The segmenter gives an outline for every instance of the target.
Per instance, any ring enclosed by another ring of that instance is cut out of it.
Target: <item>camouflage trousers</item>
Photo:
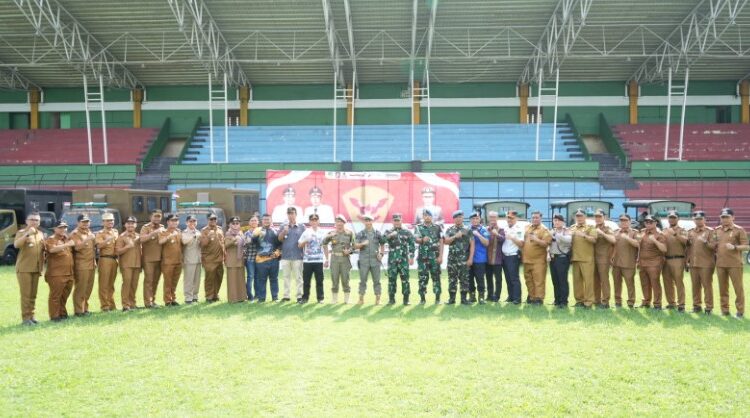
[[[405,261],[400,263],[389,263],[388,270],[388,289],[389,295],[395,295],[397,288],[397,279],[399,275],[401,279],[402,291],[403,295],[410,295],[409,272],[409,268],[408,263]]]
[[[447,266],[448,274],[449,293],[455,294],[457,290],[457,286],[460,282],[460,288],[461,292],[468,292],[469,286],[469,269],[465,262],[461,261],[457,262],[453,262],[449,261]]]
[[[418,273],[419,295],[425,295],[427,291],[427,286],[431,275],[433,284],[433,292],[437,295],[441,295],[441,282],[440,278],[441,270],[436,258],[425,257],[427,258],[418,258]]]

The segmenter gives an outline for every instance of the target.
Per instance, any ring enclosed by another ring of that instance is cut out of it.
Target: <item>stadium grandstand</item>
[[[339,171],[460,172],[460,207],[467,212],[484,200],[523,200],[549,217],[551,200],[594,199],[611,201],[617,214],[626,199],[669,199],[693,201],[715,221],[721,208],[733,207],[740,225],[750,223],[750,6],[747,1],[697,0],[674,1],[532,0],[486,1],[445,0],[383,1],[345,0],[294,0],[262,1],[152,0],[114,1],[57,0],[43,1],[0,1],[0,187],[54,188],[129,187],[175,190],[186,187],[229,187],[259,190],[264,211],[267,169],[293,169]]]

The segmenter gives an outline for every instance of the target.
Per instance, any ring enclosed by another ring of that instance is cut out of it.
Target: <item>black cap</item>
[[[392,216],[392,220],[395,221],[401,221],[402,219],[402,215],[399,213],[394,213]]]
[[[700,210],[693,212],[692,217],[695,219],[705,219],[705,212]]]
[[[61,219],[57,221],[55,225],[55,228],[67,228],[68,226],[66,222],[62,219]]]
[[[317,213],[313,213],[309,215],[309,220],[319,220],[319,217]]]
[[[188,215],[186,218],[186,222],[195,221],[197,221],[197,218],[193,215]]]
[[[229,219],[230,224],[231,223],[236,222],[240,222],[240,218],[236,216],[234,216]]]
[[[668,213],[667,217],[670,218],[680,218],[675,210],[670,210]]]
[[[169,221],[174,219],[176,220],[180,219],[174,214],[170,214],[172,213],[168,214],[167,214],[165,218],[165,221]]]
[[[151,211],[151,215],[160,215],[160,217],[163,213],[162,210],[158,209],[155,209]]]
[[[582,210],[584,209],[579,208],[575,213],[575,216],[586,216],[586,213]]]
[[[553,219],[556,219],[564,222],[565,220],[565,218],[560,214],[558,213],[553,215]]]
[[[428,216],[432,217],[433,216],[432,212],[428,209],[423,209],[422,214],[424,216]]]
[[[474,218],[478,218],[480,217],[479,213],[475,212],[473,213],[469,216],[470,219]]]
[[[723,208],[720,214],[721,217],[732,216],[734,215],[734,213],[732,209],[728,208]]]
[[[318,195],[322,196],[322,190],[317,186],[313,186],[309,191],[309,195]]]
[[[646,214],[643,219],[645,223],[646,222],[656,222],[656,219],[650,214]]]
[[[464,216],[464,214],[462,210],[457,210],[453,212],[452,217],[454,219]]]
[[[77,221],[79,222],[83,222],[90,221],[90,218],[85,214],[80,214],[79,216],[78,214]]]
[[[125,221],[125,223],[137,223],[137,219],[133,216],[129,216]]]
[[[217,219],[217,215],[214,213],[210,213],[207,215],[207,219],[211,220],[212,219]]]

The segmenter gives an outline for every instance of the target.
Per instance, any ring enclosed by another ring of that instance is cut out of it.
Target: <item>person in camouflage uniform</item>
[[[359,250],[359,259],[358,263],[360,279],[359,290],[359,299],[358,304],[363,304],[367,286],[368,275],[372,277],[373,283],[373,287],[376,298],[376,305],[380,305],[381,291],[381,286],[380,282],[381,274],[381,263],[384,252],[384,245],[386,240],[381,232],[373,228],[373,217],[367,214],[362,217],[365,224],[365,228],[356,234],[354,248]]]
[[[422,211],[422,223],[416,226],[415,231],[415,240],[419,245],[417,258],[418,262],[419,292],[421,305],[427,302],[425,298],[427,289],[427,285],[431,275],[433,283],[433,290],[435,294],[435,303],[440,304],[441,286],[440,277],[443,252],[443,240],[441,236],[442,230],[440,226],[432,223],[432,214],[430,210],[426,209]]]
[[[449,251],[447,265],[449,280],[449,299],[447,304],[455,304],[455,298],[457,289],[457,285],[460,281],[461,295],[461,304],[466,305],[470,305],[467,296],[469,286],[468,281],[468,272],[473,260],[474,244],[470,230],[464,226],[463,222],[464,216],[462,211],[458,210],[453,213],[454,224],[446,230],[444,241],[449,247]]]
[[[415,242],[414,237],[411,232],[402,228],[401,220],[402,220],[401,214],[394,214],[392,218],[393,224],[393,228],[385,233],[386,239],[389,247],[388,266],[388,282],[389,304],[395,304],[396,283],[397,275],[401,277],[403,300],[404,306],[409,304],[410,285],[409,282],[409,267],[413,262],[415,250]]]

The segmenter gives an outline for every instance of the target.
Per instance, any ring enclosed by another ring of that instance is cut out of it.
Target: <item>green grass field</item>
[[[666,416],[748,416],[750,408],[750,321],[724,317],[637,310],[557,310],[550,306],[537,307],[490,304],[483,306],[374,306],[371,293],[365,305],[227,304],[206,304],[130,312],[97,313],[88,318],[70,320],[60,324],[47,322],[47,285],[41,281],[37,304],[37,318],[43,321],[35,327],[20,327],[18,286],[11,266],[0,268],[0,413],[4,416],[186,416],[190,415],[379,416],[569,415]],[[98,309],[97,289],[93,289],[92,308]]]

